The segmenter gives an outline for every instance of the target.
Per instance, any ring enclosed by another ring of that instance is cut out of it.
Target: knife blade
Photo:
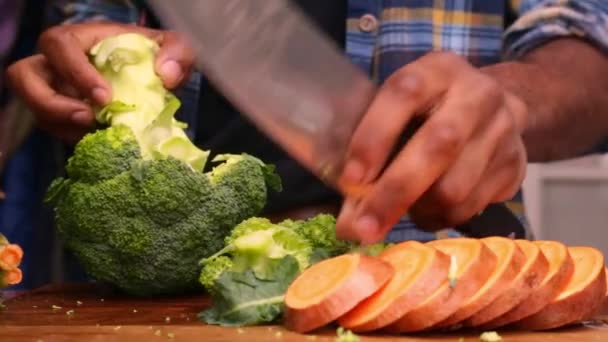
[[[196,65],[251,122],[283,147],[289,154],[331,186],[339,188],[336,180],[341,171],[350,137],[373,97],[376,87],[364,73],[347,60],[337,46],[328,40],[308,18],[291,2],[284,0],[228,0],[214,1],[172,0],[151,0],[151,4],[163,22],[183,34],[192,46],[196,54]]]
[[[317,27],[289,0],[148,0],[155,13],[165,25],[182,33],[195,51],[197,67],[224,95],[247,118],[295,159],[329,185],[346,195],[362,197],[367,190],[367,186],[353,187],[338,183],[338,178],[343,168],[352,134],[373,98],[377,87],[365,74],[348,60],[340,49],[321,33]],[[480,218],[474,218],[459,228],[463,231],[483,231],[490,222],[501,227],[501,233],[514,233],[518,238],[525,234],[523,226],[502,202],[490,205]],[[416,129],[405,132],[394,151],[398,151]]]

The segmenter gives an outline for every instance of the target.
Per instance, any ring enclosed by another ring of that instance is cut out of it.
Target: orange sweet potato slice
[[[421,303],[444,283],[448,277],[450,262],[450,257],[434,248],[415,241],[408,241],[393,246],[382,252],[378,257],[392,265],[396,272],[389,282],[373,295],[360,303],[352,310],[338,319],[338,323],[345,328],[357,332],[367,332],[377,330],[390,324]]]
[[[526,259],[525,255],[515,242],[514,240],[503,237],[488,237],[480,240],[497,256],[496,267],[491,270],[491,275],[479,290],[459,307],[458,310],[446,319],[433,327],[436,328],[453,328],[488,305],[507,289],[512,282],[517,276],[520,270],[525,263]]]
[[[312,331],[334,321],[349,311],[362,301],[372,295],[388,282],[393,276],[395,272],[393,267],[388,263],[378,258],[352,253],[324,260],[310,267],[300,274],[289,287],[285,295],[285,324],[288,329],[301,333]]]
[[[549,269],[539,285],[533,291],[528,298],[511,310],[497,318],[485,324],[481,327],[485,330],[494,329],[508,325],[536,313],[552,301],[567,284],[574,270],[574,264],[570,254],[566,245],[556,241],[536,241],[532,242],[539,247],[549,264]]]
[[[526,259],[524,264],[518,272],[518,274],[505,291],[499,295],[497,299],[466,320],[465,326],[480,326],[493,320],[509,311],[529,297],[532,292],[539,286],[549,270],[549,263],[539,247],[535,244],[526,240],[516,240],[515,242],[525,255]]]
[[[606,272],[603,254],[597,249],[590,247],[568,247],[569,252],[574,262],[574,271],[566,287],[551,302],[538,312],[516,323],[517,328],[529,330],[548,330],[573,324],[590,318],[598,312],[602,305],[606,294]]]
[[[455,269],[448,279],[425,300],[396,321],[385,328],[385,330],[394,333],[415,332],[425,330],[447,318],[457,310],[463,302],[475,294],[487,280],[496,264],[496,255],[484,244],[479,239],[463,238],[452,238],[432,241],[426,244],[450,256]]]

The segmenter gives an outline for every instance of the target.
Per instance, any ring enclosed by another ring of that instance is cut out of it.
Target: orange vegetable
[[[394,268],[388,263],[378,258],[368,256],[361,254],[347,254],[324,260],[310,267],[300,274],[289,287],[285,295],[285,325],[291,330],[302,333],[311,331],[321,327],[337,319],[349,311],[362,301],[372,295],[388,282],[395,273]]]
[[[424,301],[392,324],[386,327],[386,331],[399,333],[420,331],[425,330],[442,321],[458,310],[462,303],[475,294],[487,280],[496,264],[496,256],[489,248],[478,239],[466,238],[453,238],[433,241],[426,244],[450,256],[455,262],[455,273],[449,277],[455,277],[455,286],[451,287],[450,280],[446,279],[438,289]]]
[[[4,286],[8,286],[15,285],[19,284],[22,280],[22,273],[21,269],[17,268],[12,269],[4,271],[4,275],[0,270],[0,275],[2,275],[2,279],[0,279],[0,284]]]
[[[538,312],[516,323],[517,327],[528,330],[546,330],[573,324],[590,318],[599,311],[605,298],[607,285],[605,263],[603,255],[599,250],[591,247],[570,247],[568,250],[574,262],[574,271],[565,288],[547,305]]]
[[[516,240],[515,242],[524,254],[526,259],[525,263],[518,272],[517,276],[513,280],[506,290],[500,294],[496,300],[479,311],[466,321],[464,325],[471,326],[480,326],[493,320],[509,311],[529,297],[532,292],[538,287],[549,270],[549,263],[539,247],[535,244],[526,240]]]
[[[526,259],[525,255],[512,239],[501,237],[489,237],[480,240],[496,255],[497,259],[496,265],[491,271],[491,275],[475,294],[466,300],[458,309],[458,310],[445,320],[436,325],[435,328],[452,328],[457,324],[470,317],[493,301],[504,291],[508,288],[511,283],[517,276],[520,270],[525,263]]]
[[[391,324],[406,313],[420,304],[446,281],[450,264],[450,257],[434,248],[415,241],[409,241],[392,246],[381,253],[378,257],[392,265],[396,272],[389,282],[373,295],[360,303],[353,309],[338,319],[338,323],[345,328],[357,332],[364,332],[376,330]]]
[[[485,330],[498,328],[512,323],[518,321],[539,311],[553,300],[567,284],[574,270],[574,264],[567,247],[562,243],[555,241],[534,241],[533,243],[538,246],[549,263],[549,269],[542,281],[533,291],[527,299],[505,314],[485,324],[481,327]]]
[[[0,269],[7,270],[11,270],[18,267],[20,265],[23,255],[23,251],[19,245],[13,244],[7,244],[9,245],[0,246]]]

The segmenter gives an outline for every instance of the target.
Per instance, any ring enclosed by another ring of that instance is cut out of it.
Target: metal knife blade
[[[184,34],[196,52],[196,65],[253,124],[277,142],[293,157],[330,185],[338,188],[336,180],[341,170],[351,135],[372,98],[376,87],[364,73],[347,60],[340,49],[328,40],[296,6],[287,0],[150,0],[156,13],[166,25]],[[338,189],[344,192],[349,189]]]

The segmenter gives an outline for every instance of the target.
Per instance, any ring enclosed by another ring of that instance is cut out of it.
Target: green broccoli
[[[320,214],[296,224],[287,220],[287,224],[291,224],[294,230],[299,234],[311,242],[313,249],[320,249],[324,250],[331,255],[337,255],[347,251],[354,245],[350,242],[345,240],[339,240],[336,235],[335,224],[336,226],[336,220],[334,216],[327,214]]]
[[[230,255],[233,264],[230,270],[240,272],[251,269],[258,278],[265,279],[271,271],[274,262],[283,258],[289,254],[297,260],[300,270],[309,267],[309,258],[312,251],[311,244],[304,238],[291,229],[285,228],[272,224],[268,219],[254,217],[246,220],[239,224],[226,239],[226,246],[214,255],[202,261],[204,266],[203,270],[208,267],[207,262],[224,255]]]
[[[112,86],[113,99],[109,106],[97,109],[97,119],[102,126],[80,140],[66,166],[66,176],[53,181],[47,192],[46,200],[54,206],[57,228],[67,247],[74,253],[88,273],[100,281],[112,284],[128,294],[144,296],[182,293],[199,289],[200,260],[221,250],[232,228],[242,221],[259,213],[265,205],[269,189],[281,191],[281,183],[273,167],[248,154],[216,156],[206,173],[208,151],[201,150],[187,138],[183,124],[173,118],[180,102],[162,87],[162,83],[154,71],[154,54],[158,48],[154,42],[140,35],[125,34],[103,40],[91,50],[93,63]]]
[[[251,217],[238,224],[226,238],[224,248],[212,256],[201,260],[202,268],[199,280],[212,297],[214,303],[220,303],[202,312],[200,316],[207,324],[240,325],[271,323],[282,314],[283,293],[298,274],[314,263],[341,252],[346,252],[351,249],[351,244],[337,239],[335,233],[335,219],[331,215],[321,214],[306,220],[296,220],[288,219],[278,223],[273,223],[266,218]]]
[[[223,272],[231,269],[234,265],[232,261],[229,257],[225,256],[219,256],[209,260],[208,262],[202,270],[199,280],[202,285],[209,291],[213,294],[214,284],[215,282],[220,276]]]

